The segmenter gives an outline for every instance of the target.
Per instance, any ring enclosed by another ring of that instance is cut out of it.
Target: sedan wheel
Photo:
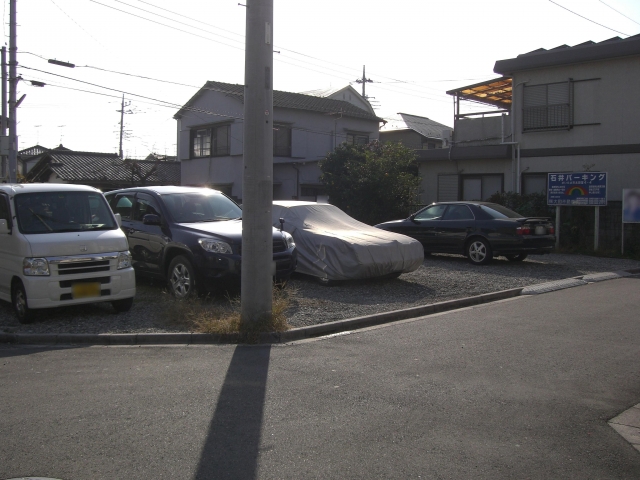
[[[467,256],[470,262],[477,265],[481,265],[489,263],[492,260],[493,256],[489,243],[485,240],[480,238],[477,238],[470,241],[467,246]]]
[[[195,294],[195,273],[190,261],[185,256],[177,256],[172,261],[169,267],[169,287],[172,294],[179,299],[185,299]]]

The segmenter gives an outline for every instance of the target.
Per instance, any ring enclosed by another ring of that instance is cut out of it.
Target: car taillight
[[[548,225],[547,228],[547,233],[550,234],[555,234],[555,227],[552,225]]]
[[[519,235],[530,235],[531,233],[531,229],[529,225],[527,224],[524,225],[516,228],[516,234]]]

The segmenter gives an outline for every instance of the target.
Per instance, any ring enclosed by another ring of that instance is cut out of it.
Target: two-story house
[[[378,138],[379,125],[383,120],[376,116],[370,104],[350,86],[337,90],[303,94],[273,90],[274,113],[273,150],[273,199],[296,199],[314,201],[325,192],[319,180],[321,173],[318,163],[341,143],[363,144]],[[244,86],[219,82],[209,81],[173,116],[177,121],[177,153],[181,163],[182,185],[202,186],[207,185],[220,190],[238,200],[242,200],[243,158],[243,115]]]
[[[456,101],[453,142],[449,149],[417,151],[423,183],[423,201],[485,199],[497,191],[538,192],[545,190],[548,172],[608,171],[608,200],[614,202],[621,201],[622,189],[640,187],[640,92],[634,87],[640,77],[640,34],[624,39],[616,37],[599,43],[587,42],[571,47],[564,45],[550,50],[540,49],[496,62],[494,71],[502,77],[449,91]],[[486,105],[486,111],[465,113],[463,108],[466,101]]]

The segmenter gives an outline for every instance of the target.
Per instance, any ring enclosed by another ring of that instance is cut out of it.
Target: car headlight
[[[231,254],[232,252],[231,246],[225,242],[209,238],[202,238],[197,241],[204,250],[209,252],[216,253]]]
[[[46,276],[50,275],[49,267],[48,262],[45,258],[25,258],[23,261],[23,271],[24,275],[33,276]]]
[[[290,249],[295,247],[295,242],[292,236],[287,232],[281,231],[283,232],[281,232],[287,245],[287,248]]]
[[[131,267],[131,255],[129,251],[125,251],[123,252],[119,252],[118,256],[118,260],[117,269],[122,269]]]

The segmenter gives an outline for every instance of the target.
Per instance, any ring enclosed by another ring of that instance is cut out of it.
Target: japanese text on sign
[[[547,187],[547,205],[588,206],[607,206],[607,172],[582,172],[580,173],[549,173]]]

